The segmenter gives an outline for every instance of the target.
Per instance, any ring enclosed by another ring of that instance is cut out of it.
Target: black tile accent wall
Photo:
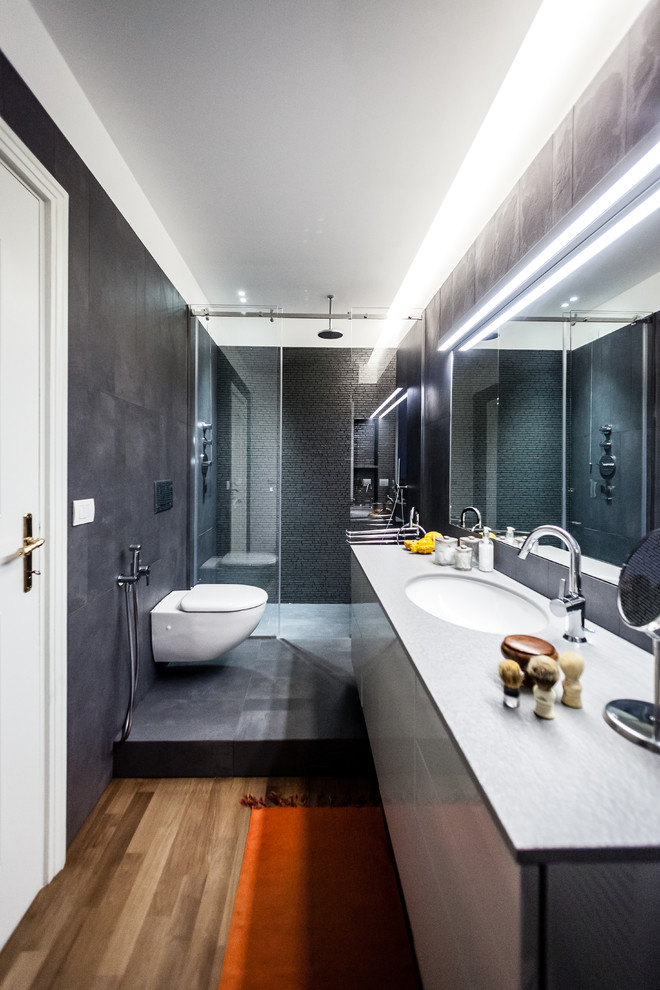
[[[394,388],[395,364],[392,360],[374,385],[360,384],[360,370],[371,353],[347,348],[285,348],[283,354],[282,423],[282,602],[345,603],[350,602],[350,552],[345,540],[345,531],[349,528],[351,444],[353,432],[351,400],[355,400],[355,417],[367,417]]]
[[[497,463],[497,512],[493,528],[504,530],[512,523],[525,532],[542,523],[561,523],[562,354],[559,350],[531,351],[499,350],[499,391]],[[519,427],[520,422],[527,424],[523,436]]]
[[[424,518],[443,532],[449,518],[450,450],[451,358],[437,352],[437,341],[535,245],[626,153],[660,123],[660,0],[653,0],[545,145],[427,307],[424,316],[425,334],[423,355],[425,399],[422,474]],[[531,554],[521,571],[508,559],[509,547],[496,552],[496,567],[515,572],[516,579],[549,595],[554,595],[548,563]],[[634,634],[620,625],[616,609],[616,588],[599,581],[593,587],[592,601],[597,599],[599,620],[613,631],[633,640]],[[660,444],[656,437],[650,445],[653,474],[650,481],[651,525],[658,525]],[[658,358],[652,337],[652,377],[657,374]],[[625,443],[633,446],[634,436],[629,435]],[[655,418],[660,418],[656,394]]]
[[[128,648],[123,596],[115,577],[127,567],[129,543],[143,544],[143,561],[152,564],[151,586],[140,584],[141,654],[140,697],[156,677],[150,649],[149,609],[174,587],[185,587],[187,504],[187,320],[185,304],[130,227],[5,57],[0,55],[0,111],[9,125],[69,193],[69,499],[95,498],[96,521],[69,530],[68,763],[68,840],[76,834],[112,775],[112,743],[121,727],[128,699]],[[153,482],[160,477],[174,480],[174,509],[154,515]]]

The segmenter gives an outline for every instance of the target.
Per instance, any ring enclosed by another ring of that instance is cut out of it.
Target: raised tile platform
[[[136,709],[130,739],[114,747],[114,773],[116,777],[370,775],[373,771],[371,754],[352,669],[348,636],[329,638],[272,639],[253,637],[213,663],[201,665],[168,665]],[[293,615],[289,618],[289,629],[294,633]]]

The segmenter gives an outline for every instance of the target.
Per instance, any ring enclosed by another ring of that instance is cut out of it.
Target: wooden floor
[[[239,802],[247,792],[259,797],[274,789],[284,796],[307,793],[312,804],[322,795],[361,796],[369,790],[371,782],[350,779],[200,778],[193,779],[113,780],[69,850],[65,868],[37,897],[0,955],[0,988],[9,990],[217,990],[251,811]]]

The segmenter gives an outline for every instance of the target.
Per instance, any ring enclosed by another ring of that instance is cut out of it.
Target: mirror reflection
[[[648,353],[654,322],[652,315],[660,309],[660,223],[653,215],[560,286],[470,350],[453,352],[451,463],[451,522],[458,524],[463,506],[477,505],[485,523],[502,536],[513,526],[517,541],[537,525],[557,523],[575,536],[585,557],[620,567],[637,541],[648,530]]]
[[[359,388],[353,396],[353,431],[350,518],[351,531],[389,526],[398,527],[403,524],[407,505],[406,468],[406,388],[395,386],[396,357],[394,354],[387,373],[382,374],[377,384]]]

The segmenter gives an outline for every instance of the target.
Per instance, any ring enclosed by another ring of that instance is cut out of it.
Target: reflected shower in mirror
[[[452,398],[451,522],[458,524],[461,507],[470,503],[480,507],[485,523],[502,535],[511,526],[520,538],[539,525],[550,523],[564,527],[578,540],[585,556],[620,567],[635,543],[646,530],[647,503],[645,474],[647,323],[626,315],[572,313],[564,318],[505,324],[493,340],[485,340],[471,350],[454,354]]]
[[[655,480],[648,471],[648,453],[653,447],[654,410],[649,408],[649,356],[660,303],[660,209],[655,208],[626,229],[623,218],[638,212],[634,196],[615,218],[621,232],[605,249],[591,253],[580,243],[579,264],[565,263],[563,279],[547,278],[537,290],[523,294],[499,315],[471,324],[469,313],[463,322],[476,328],[453,351],[450,518],[457,525],[463,505],[477,505],[486,524],[500,534],[513,526],[519,538],[539,524],[555,523],[572,532],[582,547],[588,573],[591,560],[606,564],[590,572],[613,582],[633,545],[648,531]],[[488,311],[481,300],[473,312]],[[563,269],[558,259],[553,272]]]
[[[397,353],[392,350],[376,381],[370,384],[365,382],[356,389],[353,396],[353,429],[350,522],[350,531],[402,525],[407,503],[407,490],[405,482],[407,468],[406,445],[407,389],[397,385]]]

